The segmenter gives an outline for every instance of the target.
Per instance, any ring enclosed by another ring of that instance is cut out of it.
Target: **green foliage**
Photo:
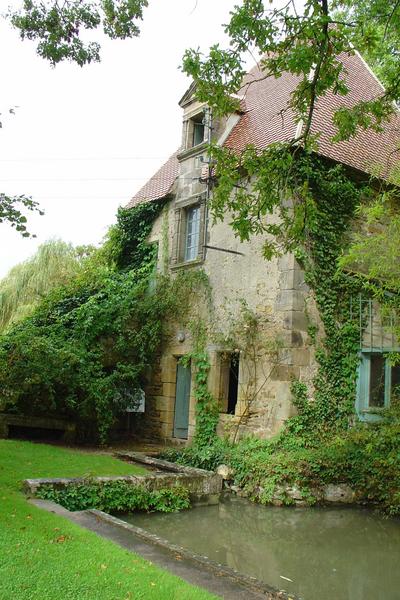
[[[117,226],[112,228],[104,246],[83,261],[75,277],[66,285],[49,292],[41,301],[30,316],[11,328],[0,340],[0,406],[8,411],[31,415],[50,415],[66,417],[76,421],[81,440],[98,440],[104,443],[109,436],[113,426],[128,406],[134,406],[136,391],[144,386],[148,372],[158,353],[169,322],[174,319],[184,324],[188,320],[193,299],[203,291],[206,301],[210,302],[210,291],[207,277],[202,270],[180,272],[173,280],[163,277],[155,278],[156,245],[145,242],[154,220],[163,208],[161,203],[149,203],[127,210],[119,209]],[[204,385],[208,371],[207,360],[198,347],[194,361],[199,364],[197,374],[199,407],[204,405],[204,413],[211,414]]]
[[[181,487],[167,488],[154,491],[148,490],[142,486],[135,486],[125,481],[117,481],[97,482],[92,479],[78,484],[71,484],[60,490],[51,485],[43,486],[38,490],[37,497],[44,499],[51,500],[72,511],[91,509],[97,509],[112,513],[119,512],[129,512],[137,510],[149,511],[172,512],[190,507],[189,495],[187,489]]]
[[[198,50],[187,50],[183,59],[183,69],[196,83],[197,98],[212,107],[217,114],[227,114],[237,108],[237,99],[232,96],[241,88],[248,52],[261,57],[258,62],[262,72],[261,77],[273,76],[279,78],[285,71],[297,76],[299,82],[291,97],[290,106],[294,111],[298,122],[303,121],[302,130],[297,140],[309,145],[311,124],[317,99],[329,91],[344,96],[349,93],[343,64],[338,60],[341,53],[353,54],[355,49],[366,53],[385,73],[386,90],[381,97],[349,107],[343,107],[335,114],[334,121],[337,131],[337,139],[347,139],[356,133],[357,129],[372,128],[378,130],[393,112],[393,100],[398,101],[400,97],[399,58],[398,46],[400,25],[400,9],[396,2],[389,6],[382,0],[365,0],[358,2],[339,0],[329,3],[325,0],[306,0],[300,7],[291,2],[274,4],[260,0],[245,0],[234,7],[225,30],[229,37],[229,47],[225,49],[215,45],[210,48],[208,55],[204,55]],[[244,85],[244,91],[253,84],[250,78]]]
[[[83,439],[99,439],[104,443],[117,417],[129,406],[133,404],[135,391],[144,385],[146,371],[152,363],[161,343],[164,316],[172,310],[176,313],[175,294],[169,281],[161,280],[153,292],[149,293],[149,278],[154,268],[150,258],[155,256],[153,249],[146,248],[140,230],[136,230],[129,236],[126,230],[119,235],[115,228],[105,247],[84,262],[84,266],[70,283],[49,293],[37,307],[31,316],[9,330],[0,340],[0,379],[1,401],[4,408],[25,414],[66,416],[77,421]],[[109,255],[124,265],[125,270],[118,270],[107,262]],[[147,231],[157,213],[154,207],[148,214]],[[134,222],[134,217],[129,220],[124,213],[119,213],[124,225]],[[144,220],[145,211],[140,206],[138,224]],[[128,255],[136,268],[127,270]],[[113,238],[117,241],[113,250]]]
[[[0,280],[0,331],[5,329],[10,323],[14,323],[29,315],[45,296],[53,289],[66,284],[83,269],[82,263],[87,255],[93,249],[80,247],[75,248],[71,245],[60,240],[50,240],[39,246],[35,254],[29,259],[13,267],[4,279]]]
[[[64,60],[68,60],[82,66],[93,61],[100,61],[100,46],[98,42],[88,41],[85,32],[101,28],[105,34],[112,39],[122,39],[138,36],[140,32],[137,22],[141,20],[143,15],[143,10],[148,4],[147,0],[99,0],[93,1],[67,0],[60,4],[52,1],[24,0],[23,7],[18,11],[9,11],[9,17],[13,26],[19,30],[21,39],[27,39],[37,41],[37,52],[39,56],[48,60],[54,65]]]
[[[216,183],[210,203],[210,207],[214,220],[223,220],[227,211],[231,216],[231,225],[235,234],[243,241],[248,241],[253,234],[268,234],[264,249],[265,257],[268,259],[282,250],[283,239],[288,250],[299,241],[304,229],[304,216],[310,218],[312,214],[312,200],[305,182],[307,174],[311,169],[310,159],[308,155],[295,156],[287,146],[280,144],[273,144],[262,152],[250,145],[239,157],[232,150],[214,145],[210,147],[211,160],[216,161],[215,171]],[[282,197],[293,197],[293,207],[282,204]],[[270,218],[276,211],[282,219],[280,223]],[[304,213],[304,207],[308,205],[308,211]]]
[[[182,450],[169,450],[164,456],[179,463],[214,470],[219,464],[228,464],[233,470],[233,482],[242,488],[250,499],[266,504],[279,499],[286,505],[294,502],[282,492],[285,487],[295,486],[300,489],[304,500],[311,505],[317,501],[323,487],[328,484],[347,484],[355,490],[357,503],[373,504],[389,514],[400,515],[400,496],[398,492],[400,483],[400,423],[398,411],[388,411],[386,421],[370,426],[360,424],[345,431],[322,436],[317,431],[311,436],[304,430],[288,427],[272,440],[260,440],[250,437],[233,444],[225,440],[215,440],[208,448],[200,449],[193,446]],[[311,419],[310,426],[315,426]]]
[[[284,252],[299,252],[299,247],[308,243],[311,234],[317,233],[323,216],[321,210],[335,209],[325,202],[325,208],[319,209],[318,204],[320,196],[325,198],[330,194],[339,201],[338,210],[342,212],[346,210],[346,201],[350,202],[346,223],[340,222],[336,243],[340,241],[356,206],[362,196],[369,193],[368,188],[354,184],[340,165],[332,165],[317,158],[314,154],[290,148],[283,144],[271,144],[266,150],[260,151],[250,146],[239,156],[227,148],[211,146],[210,151],[212,159],[216,161],[215,171],[216,183],[210,203],[210,207],[214,220],[223,220],[227,211],[231,217],[231,225],[236,235],[243,241],[248,241],[252,235],[266,234],[264,249],[265,258],[269,259]]]
[[[345,20],[350,22],[356,17],[359,22],[351,34],[355,46],[359,49],[374,71],[387,87],[391,87],[397,76],[399,64],[398,59],[398,49],[400,25],[397,5],[390,5],[390,10],[385,10],[382,2],[378,0],[373,2],[367,1],[357,2],[356,12],[352,3],[347,2],[339,3],[340,7],[335,16],[339,20]]]
[[[317,349],[316,357],[320,366],[314,381],[315,390],[313,403],[306,403],[304,397],[304,389],[297,383],[293,387],[294,400],[299,410],[299,416],[291,420],[289,427],[298,427],[303,419],[304,430],[309,430],[310,426],[326,429],[344,429],[348,427],[350,418],[354,413],[354,399],[357,370],[360,329],[359,320],[352,317],[350,310],[350,299],[360,288],[358,282],[346,274],[337,270],[338,259],[347,243],[347,236],[356,208],[370,192],[368,187],[352,182],[341,167],[337,166],[323,170],[321,165],[308,179],[309,188],[315,200],[315,208],[312,223],[306,231],[304,248],[296,253],[305,270],[305,280],[312,288],[324,329],[323,343]]]
[[[161,341],[162,327],[160,318],[169,307],[170,298],[161,292],[149,296],[146,282],[136,281],[132,274],[127,275],[113,274],[103,280],[101,287],[86,297],[71,297],[67,292],[66,296],[53,303],[48,298],[45,306],[40,306],[32,316],[8,332],[1,341],[0,350],[1,375],[0,386],[6,410],[14,409],[25,414],[54,414],[79,420],[82,435],[105,440],[117,416],[128,406],[132,404],[134,391],[143,385],[145,371],[150,365]],[[69,306],[75,301],[77,306]]]
[[[31,237],[26,225],[27,219],[21,209],[23,209],[43,215],[44,214],[42,210],[40,210],[38,203],[31,198],[24,195],[15,196],[11,197],[1,192],[0,197],[0,223],[7,223],[16,229],[23,237]]]
[[[398,205],[398,191],[395,187],[386,190],[371,202],[359,206],[356,214],[362,230],[352,232],[350,246],[340,259],[339,265],[342,270],[351,272],[358,280],[366,296],[374,298],[379,302],[383,319],[391,320],[395,335],[399,340],[400,332],[400,216]]]
[[[218,404],[208,389],[208,377],[210,369],[210,363],[206,345],[207,337],[206,328],[203,322],[199,320],[191,323],[191,330],[193,338],[193,348],[191,352],[186,355],[181,359],[184,364],[193,364],[195,371],[195,383],[194,394],[196,401],[196,428],[193,443],[199,450],[207,448],[214,441],[216,434],[216,430],[219,418],[219,408]]]
[[[229,450],[230,446],[226,441],[214,436],[212,440],[206,445],[195,443],[182,449],[168,449],[159,454],[164,459],[184,465],[213,471],[221,464],[226,463],[226,456]]]
[[[151,202],[140,204],[133,209],[128,209],[120,207],[117,214],[117,225],[110,228],[107,240],[103,248],[103,250],[108,262],[114,263],[118,269],[122,270],[131,269],[146,269],[151,268],[154,263],[156,246],[155,244],[151,245],[147,243],[147,239],[151,231],[154,219],[158,216],[163,205],[162,202]]]

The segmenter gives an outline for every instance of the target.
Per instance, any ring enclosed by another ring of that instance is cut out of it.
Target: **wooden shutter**
[[[180,261],[180,244],[182,224],[182,209],[179,208],[174,210],[174,219],[173,238],[172,243],[171,264],[174,265],[178,264]]]

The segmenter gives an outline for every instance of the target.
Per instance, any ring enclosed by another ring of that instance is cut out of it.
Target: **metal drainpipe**
[[[208,229],[208,207],[210,195],[211,177],[211,165],[208,161],[208,176],[206,186],[205,216],[204,232],[203,241],[203,257],[205,261],[207,251],[206,247],[207,243]],[[205,110],[205,118],[207,130],[207,141],[209,145],[211,143],[212,131],[212,114],[211,110],[208,106]]]

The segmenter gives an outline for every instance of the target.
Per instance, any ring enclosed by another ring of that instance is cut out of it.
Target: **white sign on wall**
[[[140,388],[133,394],[132,399],[132,404],[131,406],[126,408],[126,412],[131,413],[144,413],[145,411],[145,393],[143,389]]]

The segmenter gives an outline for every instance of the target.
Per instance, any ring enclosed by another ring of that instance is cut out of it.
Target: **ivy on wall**
[[[304,383],[293,382],[292,389],[295,403],[299,411],[300,417],[289,420],[288,425],[289,430],[294,430],[303,422],[305,428],[320,428],[321,432],[334,428],[341,429],[348,427],[349,421],[354,413],[354,408],[360,332],[359,319],[353,318],[350,308],[351,298],[360,291],[360,282],[345,272],[338,270],[338,259],[344,250],[356,208],[370,192],[366,185],[359,184],[350,179],[341,165],[329,166],[315,159],[314,169],[307,174],[307,181],[315,202],[313,218],[305,234],[303,244],[297,249],[296,256],[305,271],[305,281],[312,289],[324,330],[321,336],[316,335],[315,325],[311,325],[313,337],[317,346],[316,358],[319,366],[314,382],[315,389],[314,401],[310,403]]]
[[[117,225],[110,228],[104,250],[110,262],[114,262],[118,270],[141,270],[151,268],[154,263],[156,246],[148,243],[148,238],[150,234],[155,220],[160,213],[165,203],[162,200],[157,202],[147,202],[139,204],[133,208],[119,208],[117,214]]]
[[[166,315],[176,312],[176,294],[168,280],[162,279],[153,291],[149,294],[149,280],[153,273],[157,249],[146,242],[155,218],[162,210],[162,203],[147,203],[129,210],[119,209],[117,225],[111,228],[108,238],[102,247],[88,258],[78,276],[67,285],[47,295],[31,316],[14,327],[0,338],[0,405],[4,410],[30,415],[62,416],[77,421],[80,439],[106,441],[116,420],[128,407],[134,404],[134,391],[143,386],[148,367],[152,364],[161,344]]]
[[[198,448],[205,448],[211,445],[216,437],[216,433],[219,417],[219,405],[208,389],[208,378],[211,365],[207,348],[207,330],[204,321],[193,321],[190,325],[193,341],[192,351],[183,357],[182,362],[187,366],[193,364],[195,371],[195,380],[194,395],[196,402],[196,426],[194,440],[194,445]]]

